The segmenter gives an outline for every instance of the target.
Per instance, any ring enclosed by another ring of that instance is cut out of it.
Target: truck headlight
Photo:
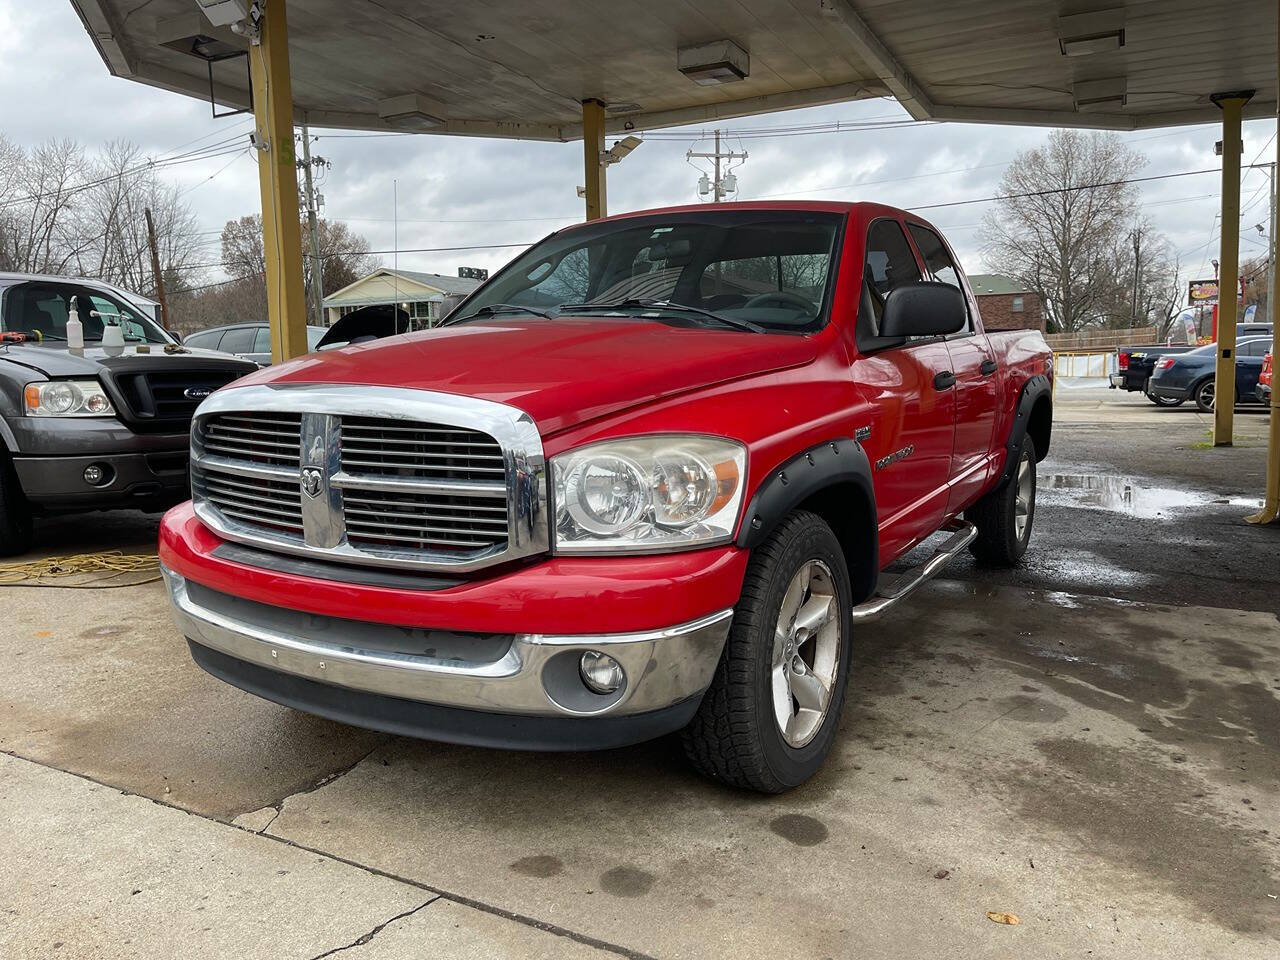
[[[44,417],[99,417],[112,416],[114,412],[111,402],[97,380],[58,380],[26,384],[24,392],[26,415]]]
[[[698,435],[659,435],[599,443],[569,451],[551,459],[555,502],[555,549],[557,553],[656,552],[722,543],[731,539],[742,500],[746,466],[746,448],[735,441]]]

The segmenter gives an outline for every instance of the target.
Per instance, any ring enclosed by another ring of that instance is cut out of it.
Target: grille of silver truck
[[[273,391],[271,409],[215,409],[226,403],[220,394],[199,411],[192,432],[192,491],[199,517],[229,539],[289,552],[381,566],[405,565],[434,569],[478,568],[547,549],[542,447],[528,418],[503,405],[455,397],[446,406],[428,400],[422,413],[453,412],[454,418],[417,419],[411,404],[373,403],[395,415],[373,415],[352,395],[351,413],[338,403],[317,404],[300,390],[301,410],[280,409],[292,391]],[[413,395],[417,392],[387,388],[360,388],[375,394]],[[231,398],[265,389],[249,387],[228,392]],[[511,410],[506,423],[489,407]],[[479,423],[467,422],[479,404]],[[341,388],[328,388],[328,393],[346,394]]]

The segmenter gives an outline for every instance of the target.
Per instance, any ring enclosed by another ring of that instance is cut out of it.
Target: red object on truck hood
[[[636,318],[508,319],[504,317],[431,330],[308,355],[245,377],[236,385],[313,383],[394,386],[433,390],[508,403],[529,413],[545,435],[670,395],[812,362],[818,352],[814,336],[750,333],[704,327],[689,329]]]

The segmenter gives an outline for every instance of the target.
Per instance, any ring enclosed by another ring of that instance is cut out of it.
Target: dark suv
[[[258,368],[253,363],[221,354],[182,346],[121,290],[87,279],[20,274],[0,274],[0,555],[24,552],[31,544],[34,516],[121,507],[161,509],[188,497],[189,427],[196,406],[214,390]],[[83,325],[83,347],[68,344],[68,320],[75,315]]]

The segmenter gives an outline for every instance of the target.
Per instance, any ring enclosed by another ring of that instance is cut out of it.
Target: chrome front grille
[[[413,549],[467,550],[505,545],[508,527],[505,497],[501,500],[479,496],[431,496],[343,487],[344,513],[348,540],[359,543],[400,545]]]
[[[278,414],[270,416],[256,413],[213,416],[202,423],[202,438],[204,449],[210,453],[253,462],[297,468],[300,458],[301,414]]]
[[[541,442],[529,417],[503,404],[395,388],[301,386],[293,388],[246,387],[220,394],[199,409],[192,434],[192,488],[199,517],[229,539],[347,562],[454,570],[477,568],[547,550],[546,492]]]
[[[199,422],[193,434],[202,453],[200,468],[191,471],[193,496],[202,498],[233,522],[260,527],[271,535],[285,537],[301,542],[303,537],[302,494],[297,479],[300,458],[301,414],[282,414],[268,415],[247,412],[213,416]],[[292,477],[273,475],[272,468],[291,471]]]
[[[340,435],[342,469],[348,473],[420,477],[426,479],[449,479],[488,482],[503,480],[505,473],[503,450],[495,439],[481,432],[433,424],[404,424],[365,417],[342,417]]]

